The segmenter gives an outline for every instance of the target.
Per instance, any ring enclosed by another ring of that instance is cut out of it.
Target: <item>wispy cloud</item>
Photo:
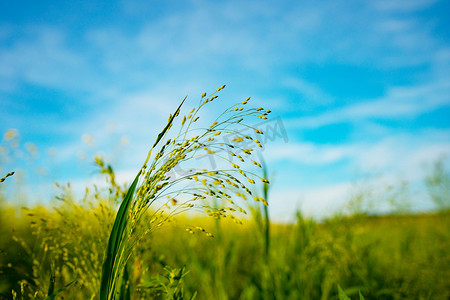
[[[327,93],[321,88],[319,86],[304,79],[296,77],[298,78],[288,78],[284,80],[284,86],[294,89],[295,91],[299,93],[302,101],[303,102],[310,107],[324,106],[331,103],[335,101],[335,97]]]
[[[273,190],[270,195],[269,206],[272,219],[279,222],[295,221],[295,212],[301,212],[304,216],[316,218],[320,219],[325,217],[329,217],[337,213],[343,209],[350,196],[352,184],[349,181],[344,183],[332,184],[314,187],[300,187],[281,190],[279,189]]]
[[[445,130],[433,131],[426,130],[411,134],[405,134],[389,135],[375,141],[356,141],[339,144],[320,144],[309,142],[290,142],[284,145],[276,144],[269,144],[263,153],[272,166],[286,161],[302,166],[328,166],[328,168],[336,168],[336,163],[345,163],[345,168],[340,167],[342,171],[342,177],[334,180],[346,180],[352,177],[357,173],[381,173],[394,176],[402,176],[411,181],[420,180],[424,175],[424,166],[428,165],[443,157],[450,157],[450,133]]]
[[[20,82],[58,88],[79,88],[88,83],[85,79],[88,74],[85,73],[90,69],[88,65],[81,54],[71,49],[68,45],[68,39],[65,32],[56,28],[44,26],[33,28],[15,29],[21,33],[21,37],[13,42],[9,47],[4,47],[0,48],[0,76],[10,80],[15,80]]]
[[[203,2],[187,4],[189,10],[181,10],[157,17],[138,26],[134,30],[112,26],[100,26],[88,29],[79,36],[75,45],[71,30],[47,26],[23,28],[14,28],[16,37],[20,32],[21,37],[0,51],[1,73],[5,78],[23,79],[33,83],[54,87],[84,89],[106,89],[110,85],[125,89],[152,81],[177,79],[187,75],[201,80],[203,72],[221,72],[217,76],[237,75],[228,66],[233,66],[241,72],[270,71],[274,68],[279,69],[293,64],[335,62],[380,66],[409,65],[431,61],[442,48],[432,33],[432,29],[411,18],[401,20],[378,13],[374,14],[369,6],[361,5],[356,7],[358,14],[354,12],[355,7],[325,1],[321,6],[307,2],[301,5],[280,5],[269,8],[249,2],[236,2],[224,4]],[[302,90],[310,95],[320,96],[308,86]]]
[[[301,117],[291,120],[286,121],[287,127],[298,128],[315,128],[331,124],[342,123],[350,123],[368,119],[393,119],[415,117],[433,111],[442,107],[446,107],[450,106],[450,81],[446,80],[442,80],[436,82],[420,85],[404,87],[397,87],[389,89],[383,97],[377,99],[361,101],[342,107],[321,113],[315,116]]]

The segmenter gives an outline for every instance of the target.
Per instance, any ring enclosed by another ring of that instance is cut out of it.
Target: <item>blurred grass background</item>
[[[197,299],[337,299],[338,283],[351,298],[361,291],[367,299],[448,299],[450,295],[450,214],[448,210],[418,215],[403,214],[379,216],[371,216],[364,213],[338,217],[319,222],[306,219],[298,212],[295,224],[271,224],[270,251],[265,255],[265,236],[261,209],[254,207],[250,218],[239,224],[226,220],[215,221],[210,219],[179,217],[172,226],[167,226],[143,240],[131,261],[135,268],[129,282],[141,291],[134,297],[157,297],[153,290],[139,284],[151,281],[165,272],[185,266],[188,273],[183,277],[182,283],[186,295],[197,293]],[[52,209],[40,206],[20,210],[10,206],[2,199],[0,234],[1,298],[12,299],[12,289],[20,294],[21,288],[25,298],[44,297],[52,267],[55,271],[57,289],[73,280],[77,280],[76,286],[63,291],[64,299],[96,299],[98,290],[104,249],[114,216],[114,203],[95,194],[78,202],[66,192],[60,197],[59,204]],[[182,229],[184,224],[200,224],[215,235],[214,240],[199,233],[191,234]]]

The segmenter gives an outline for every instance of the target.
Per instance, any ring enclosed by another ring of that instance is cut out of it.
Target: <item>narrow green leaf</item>
[[[269,215],[268,206],[267,205],[263,205],[265,219],[264,230],[265,248],[266,262],[270,261],[269,260],[270,246],[270,219]],[[262,164],[263,176],[264,179],[268,180],[268,168],[266,163],[261,154],[260,156],[260,160]],[[268,198],[269,184],[265,182],[263,184],[263,196],[266,202],[268,203]]]
[[[360,300],[365,300],[365,299],[361,293],[362,292],[359,292],[359,296]]]
[[[49,286],[47,294],[49,296],[53,294],[54,293],[55,279],[55,273],[53,263],[51,267],[51,272],[49,282]]]
[[[195,291],[190,298],[190,300],[194,300],[195,299],[197,295],[197,291]]]
[[[114,270],[121,266],[116,265],[116,259],[120,249],[121,243],[123,239],[127,221],[128,211],[130,208],[139,178],[141,174],[142,170],[140,170],[130,187],[121,204],[116,216],[106,249],[106,256],[103,265],[102,275],[100,289],[100,300],[108,300],[110,296],[115,294],[115,284],[113,284],[114,275]],[[183,104],[187,97],[187,95],[178,107],[174,114],[169,119],[169,121],[162,131],[158,135],[152,149],[156,147],[156,146],[173,123],[173,119],[178,115]],[[149,157],[147,159],[144,165],[146,164]]]
[[[71,285],[77,281],[75,280],[73,280],[73,281],[69,283],[55,292],[52,292],[52,294],[49,294],[48,297],[45,298],[45,300],[53,300],[58,294],[62,292]]]
[[[101,282],[100,295],[100,300],[107,300],[110,293],[113,288],[111,285],[112,283],[113,276],[115,276],[113,271],[116,259],[126,226],[128,211],[131,204],[141,171],[139,171],[137,175],[132,184],[128,190],[126,196],[122,202],[118,212],[111,232],[106,251],[106,257],[103,266]]]
[[[131,299],[130,282],[128,270],[128,269],[125,265],[121,289],[120,296],[121,297],[118,299],[129,300]]]
[[[339,299],[341,300],[351,300],[345,293],[339,285],[338,286]]]
[[[115,274],[114,270],[121,267],[117,265],[116,259],[121,247],[127,222],[128,212],[132,202],[133,198],[142,169],[141,169],[134,180],[122,202],[116,217],[109,239],[106,251],[106,256],[103,265],[101,282],[100,293],[100,300],[109,300],[111,294],[114,299],[115,289],[115,284],[113,284]],[[168,123],[162,131],[158,135],[152,149],[158,144],[172,124],[174,119],[179,113],[182,105],[188,96],[186,96],[181,103],[173,115],[169,119]],[[145,166],[150,156],[151,150],[144,164]]]
[[[180,111],[181,107],[186,99],[188,97],[186,96],[182,101],[180,105],[179,106],[176,111],[170,118],[167,125],[166,126],[162,131],[162,132],[158,134],[157,138],[152,148],[156,148],[155,147],[159,142],[162,138],[166,132],[170,127],[173,122],[173,119],[177,116]]]

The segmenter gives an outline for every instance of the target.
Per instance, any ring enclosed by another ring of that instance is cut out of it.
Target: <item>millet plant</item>
[[[204,106],[218,98],[217,93],[226,86],[223,85],[210,95],[203,94],[198,105],[181,118],[179,132],[168,138],[176,118],[180,116],[181,108],[186,98],[182,102],[173,115],[169,116],[168,122],[156,139],[142,167],[137,174],[123,200],[117,213],[106,250],[101,279],[100,300],[117,299],[120,292],[127,283],[127,263],[138,243],[149,233],[160,227],[178,213],[189,210],[200,210],[215,218],[228,217],[237,220],[234,215],[237,211],[246,213],[236,200],[236,196],[245,200],[249,197],[267,204],[263,198],[253,197],[248,184],[255,184],[255,179],[267,184],[268,180],[248,170],[248,163],[261,167],[261,164],[253,159],[254,149],[248,146],[249,142],[258,147],[262,147],[260,141],[243,133],[251,130],[257,135],[263,135],[262,131],[247,124],[245,118],[252,117],[266,119],[270,111],[262,108],[246,108],[249,98],[228,108],[207,128],[196,128],[196,123],[200,117],[200,112]],[[209,169],[190,169],[177,175],[175,170],[187,165],[195,159],[207,155],[213,155],[226,167],[213,170]],[[202,232],[209,236],[214,236],[201,227],[186,228],[189,233]],[[221,134],[232,136],[231,142],[224,140],[218,140]],[[210,199],[214,199],[215,206],[208,205]],[[240,160],[238,164],[233,163],[233,159]],[[157,151],[155,155],[151,155],[153,151]]]

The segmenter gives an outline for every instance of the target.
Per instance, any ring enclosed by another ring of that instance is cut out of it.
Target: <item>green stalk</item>
[[[152,151],[157,145],[171,126],[174,118],[178,115],[180,109],[186,98],[186,96],[174,114],[169,119],[168,123],[158,136],[155,142],[150,150],[143,166],[136,176],[121,204],[118,212],[111,232],[106,250],[105,260],[103,264],[100,291],[100,300],[110,300],[115,298],[117,286],[117,282],[120,282],[120,277],[126,267],[127,260],[129,256],[125,253],[127,242],[126,229],[130,207],[131,207],[139,179],[151,155]]]
[[[270,243],[270,220],[268,208],[268,205],[264,205],[264,212],[265,220],[264,229],[265,245],[265,249],[266,261],[268,262],[269,257]],[[267,166],[262,156],[260,156],[263,172],[263,178],[267,180],[268,180],[268,171]],[[265,182],[263,184],[263,196],[267,203],[268,203],[268,196],[269,184]]]
[[[119,209],[111,232],[106,251],[106,257],[103,265],[100,292],[100,299],[103,300],[114,299],[116,276],[119,273],[117,260],[120,248],[123,248],[123,239],[127,221],[128,211],[131,204],[141,171],[139,171],[127,193]]]

